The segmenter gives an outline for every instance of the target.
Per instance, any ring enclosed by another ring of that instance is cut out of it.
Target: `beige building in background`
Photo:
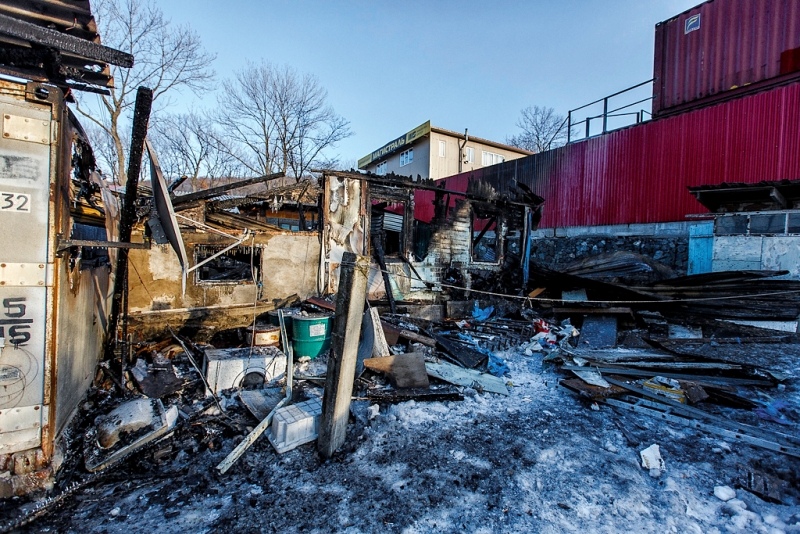
[[[428,121],[360,159],[358,163],[359,169],[382,175],[390,173],[406,176],[426,178],[437,180],[464,172],[530,155],[531,152],[466,134],[431,126]]]

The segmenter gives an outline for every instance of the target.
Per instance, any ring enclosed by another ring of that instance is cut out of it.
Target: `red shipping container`
[[[653,115],[660,116],[684,111],[793,81],[800,78],[800,0],[710,0],[657,25],[655,29],[654,86]]]

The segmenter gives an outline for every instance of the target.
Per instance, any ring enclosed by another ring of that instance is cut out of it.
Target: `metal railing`
[[[600,135],[607,133],[608,131],[631,125],[627,124],[609,129],[608,118],[630,116],[635,118],[635,125],[646,120],[644,114],[652,116],[650,112],[644,109],[619,113],[621,111],[654,99],[652,95],[634,102],[623,105],[609,110],[609,100],[653,82],[653,79],[648,80],[569,111],[567,118],[567,143],[569,143],[591,137],[591,129],[592,121],[599,119],[602,121],[602,130]],[[601,103],[603,104],[603,109],[602,113],[595,115],[591,115],[577,122],[573,122],[573,113]],[[573,138],[572,132],[573,128],[579,126],[585,123],[585,136],[578,138]]]

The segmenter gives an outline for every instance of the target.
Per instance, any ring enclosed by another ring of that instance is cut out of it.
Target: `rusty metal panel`
[[[42,427],[47,424],[48,412],[40,405],[0,409],[0,455],[30,449],[36,447],[41,443]]]
[[[41,264],[47,262],[47,247],[50,171],[50,147],[44,144],[3,136],[0,140],[0,203],[0,226],[3,230],[0,240],[0,262]],[[24,117],[41,124],[45,122],[50,124],[50,108],[5,98],[0,104],[0,111],[5,116]]]
[[[768,86],[772,83],[782,83],[787,79],[800,77],[800,0],[710,0],[655,26],[654,91],[653,114],[658,115],[674,107],[704,100],[730,92],[744,92],[749,88]]]
[[[109,308],[109,270],[104,267],[67,273],[65,262],[61,266],[60,279],[57,288],[57,342],[56,351],[58,376],[56,381],[55,424],[56,436],[60,433],[83,398],[95,374],[98,360],[102,350],[102,341]]]
[[[47,372],[46,341],[48,337],[48,289],[52,282],[52,265],[48,265],[48,247],[50,212],[51,149],[50,142],[52,128],[50,103],[38,104],[26,102],[22,93],[11,90],[0,98],[0,111],[3,115],[3,134],[0,138],[0,250],[0,337],[4,338],[5,345],[0,356],[0,448],[4,452],[20,451],[42,444],[42,424],[47,424],[45,384]]]
[[[688,214],[708,211],[688,192],[687,187],[732,182],[756,183],[765,180],[800,179],[800,82],[790,85],[667,118],[656,120],[538,154],[469,172],[446,179],[446,187],[451,188],[451,180],[484,179],[499,190],[508,190],[517,179],[545,199],[540,228],[682,221]],[[417,199],[417,207],[426,204]]]
[[[31,446],[29,435],[21,436],[16,430],[30,428],[34,424],[39,424],[37,435],[41,432],[41,410],[35,413],[28,408],[42,405],[44,399],[45,307],[46,288],[33,287],[0,287],[0,337],[4,338],[5,346],[0,353],[0,412],[10,417],[6,410],[17,409],[33,417],[29,425],[19,421],[19,417],[15,418],[14,429],[0,423],[0,448],[5,452],[14,452],[39,445],[38,441]]]

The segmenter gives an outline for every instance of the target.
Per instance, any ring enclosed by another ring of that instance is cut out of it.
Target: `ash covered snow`
[[[409,402],[385,406],[370,420],[370,402],[355,402],[346,445],[332,460],[321,461],[312,442],[279,457],[263,436],[225,476],[213,469],[237,443],[229,438],[222,448],[193,454],[181,451],[142,474],[114,480],[113,476],[78,493],[61,508],[26,528],[30,531],[89,533],[138,532],[337,532],[360,533],[518,532],[763,533],[800,532],[800,497],[797,486],[799,467],[796,459],[633,414],[615,412],[604,404],[595,412],[587,401],[557,387],[558,371],[543,365],[541,354],[527,356],[520,350],[499,354],[509,363],[512,386],[508,397],[466,389],[464,402]],[[727,502],[715,495],[715,487],[735,488],[743,469],[768,472],[786,482],[782,504],[769,503],[740,488]],[[641,466],[640,450],[657,443],[667,468],[657,479]],[[791,381],[783,392],[795,407],[800,396]],[[798,376],[796,357],[788,371]],[[796,427],[776,429],[796,433]]]

